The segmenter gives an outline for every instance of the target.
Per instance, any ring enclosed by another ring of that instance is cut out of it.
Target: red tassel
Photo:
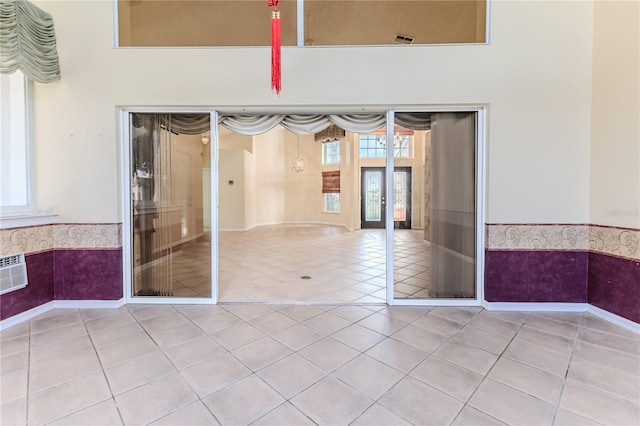
[[[281,28],[280,13],[277,9],[277,5],[280,0],[267,0],[267,5],[275,8],[272,13],[271,28],[272,31],[271,36],[271,85],[272,89],[279,95],[281,88]]]

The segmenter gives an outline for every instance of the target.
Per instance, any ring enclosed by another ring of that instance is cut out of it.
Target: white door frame
[[[387,140],[393,140],[394,119],[396,112],[476,112],[476,124],[476,299],[394,299],[393,248],[393,213],[391,208],[386,208],[386,293],[388,305],[435,306],[481,306],[484,299],[485,195],[486,170],[487,106],[483,104],[463,105],[449,105],[393,105],[366,107],[325,106],[321,107],[298,106],[278,107],[217,107],[201,108],[179,107],[120,107],[118,113],[121,152],[123,239],[123,280],[125,303],[183,304],[216,304],[219,298],[218,289],[218,156],[218,114],[245,114],[249,115],[270,114],[341,114],[372,113],[387,114]],[[211,137],[209,146],[211,150],[211,216],[212,298],[158,297],[144,297],[132,296],[131,229],[131,177],[129,172],[131,156],[130,113],[209,113],[211,117]],[[386,188],[391,188],[393,184],[394,159],[392,145],[388,144],[386,160]]]

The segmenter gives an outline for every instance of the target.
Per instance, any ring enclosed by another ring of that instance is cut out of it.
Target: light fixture
[[[395,149],[399,149],[401,145],[405,136],[401,136],[400,134],[396,133],[394,136],[393,141],[393,145]],[[384,149],[386,146],[386,136],[378,136],[377,135],[376,140]]]
[[[210,141],[210,138],[206,132],[202,134],[201,140],[203,145],[207,145]]]
[[[299,135],[297,135],[297,154],[298,152],[297,158],[292,161],[292,165],[291,169],[295,172],[298,173],[302,173],[304,170],[306,165],[305,160],[300,157],[300,146]]]

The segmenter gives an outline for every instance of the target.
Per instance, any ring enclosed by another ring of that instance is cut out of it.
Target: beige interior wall
[[[180,235],[182,240],[189,240],[203,233],[203,185],[202,180],[203,158],[203,146],[199,135],[171,135],[171,165],[172,203],[180,208],[180,221],[182,231]]]
[[[623,227],[640,228],[640,3],[629,1],[598,1],[595,5],[594,28],[593,88],[590,188],[591,192],[590,209],[590,223]]]
[[[583,223],[589,222],[589,177],[593,28],[593,2],[492,1],[492,44],[481,45],[352,47],[346,48],[283,48],[283,89],[279,96],[270,90],[270,48],[169,49],[113,48],[113,5],[112,1],[36,1],[37,5],[53,15],[63,79],[50,85],[34,84],[33,126],[36,172],[36,206],[41,210],[56,209],[60,222],[122,222],[121,152],[124,144],[120,137],[118,108],[129,106],[196,106],[223,109],[313,111],[315,107],[371,111],[390,107],[460,105],[483,105],[487,107],[487,222],[492,223]],[[615,163],[606,163],[602,174],[620,167]]]
[[[260,135],[254,137],[254,148],[256,177],[255,178],[255,200],[256,224],[268,224],[281,223],[286,215],[286,185],[285,130],[276,130],[271,132]]]
[[[219,155],[218,216],[218,228],[221,230],[244,230],[246,226],[245,223],[245,200],[246,184],[245,157],[246,151],[242,149],[219,149]]]

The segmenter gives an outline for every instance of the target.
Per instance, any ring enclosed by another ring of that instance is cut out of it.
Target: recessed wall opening
[[[356,115],[219,115],[217,127],[210,129],[209,114],[129,114],[131,138],[130,165],[131,187],[130,302],[160,299],[198,301],[329,304],[479,304],[478,231],[478,112],[416,112]]]

